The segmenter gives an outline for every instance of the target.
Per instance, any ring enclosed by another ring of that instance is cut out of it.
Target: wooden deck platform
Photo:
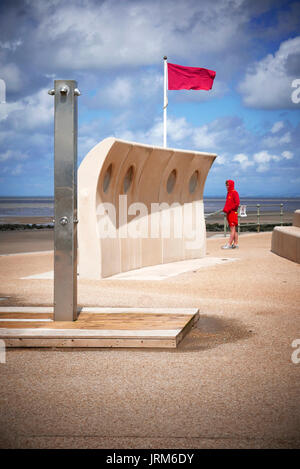
[[[175,308],[104,308],[100,307],[82,308],[78,311],[78,317],[76,321],[64,322],[53,321],[53,307],[18,307],[0,306],[0,339],[4,340],[7,347],[108,347],[112,348],[133,347],[176,348],[179,343],[198,319],[199,313],[197,309]]]

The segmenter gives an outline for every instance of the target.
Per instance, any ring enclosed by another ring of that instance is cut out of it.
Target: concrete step
[[[295,262],[300,263],[300,227],[296,226],[289,226],[285,227],[275,227],[272,234],[272,240],[271,251],[279,255]]]
[[[300,210],[296,210],[294,213],[293,218],[293,226],[298,227],[300,228]]]

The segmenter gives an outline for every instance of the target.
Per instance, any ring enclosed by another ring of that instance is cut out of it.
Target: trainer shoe
[[[228,244],[225,245],[220,248],[225,249],[232,249],[232,246]]]
[[[232,249],[240,248],[239,247],[239,245],[232,245]]]

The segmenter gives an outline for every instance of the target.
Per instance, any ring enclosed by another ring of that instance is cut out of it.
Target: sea
[[[54,217],[54,197],[0,197],[0,217],[10,218],[12,219],[16,217]],[[300,197],[289,198],[285,197],[263,197],[259,198],[245,197],[246,198],[241,197],[240,203],[247,206],[247,212],[256,212],[257,203],[261,205],[261,211],[267,210],[271,212],[279,212],[281,203],[282,203],[284,212],[293,212],[298,209],[300,209]],[[225,201],[225,197],[206,197],[204,200],[204,210],[205,214],[213,213],[223,208]]]

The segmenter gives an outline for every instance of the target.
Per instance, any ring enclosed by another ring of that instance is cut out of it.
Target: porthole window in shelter
[[[189,191],[191,194],[194,193],[197,187],[199,179],[199,173],[197,169],[192,175],[189,182]]]
[[[175,169],[170,173],[170,174],[167,181],[167,192],[170,193],[172,192],[175,184],[176,180],[177,173]]]
[[[132,183],[134,171],[134,167],[132,166],[130,166],[127,171],[125,177],[124,176],[123,187],[124,193],[127,193]]]
[[[110,164],[105,173],[103,181],[103,191],[105,194],[108,190],[110,184],[112,172],[112,164]]]

